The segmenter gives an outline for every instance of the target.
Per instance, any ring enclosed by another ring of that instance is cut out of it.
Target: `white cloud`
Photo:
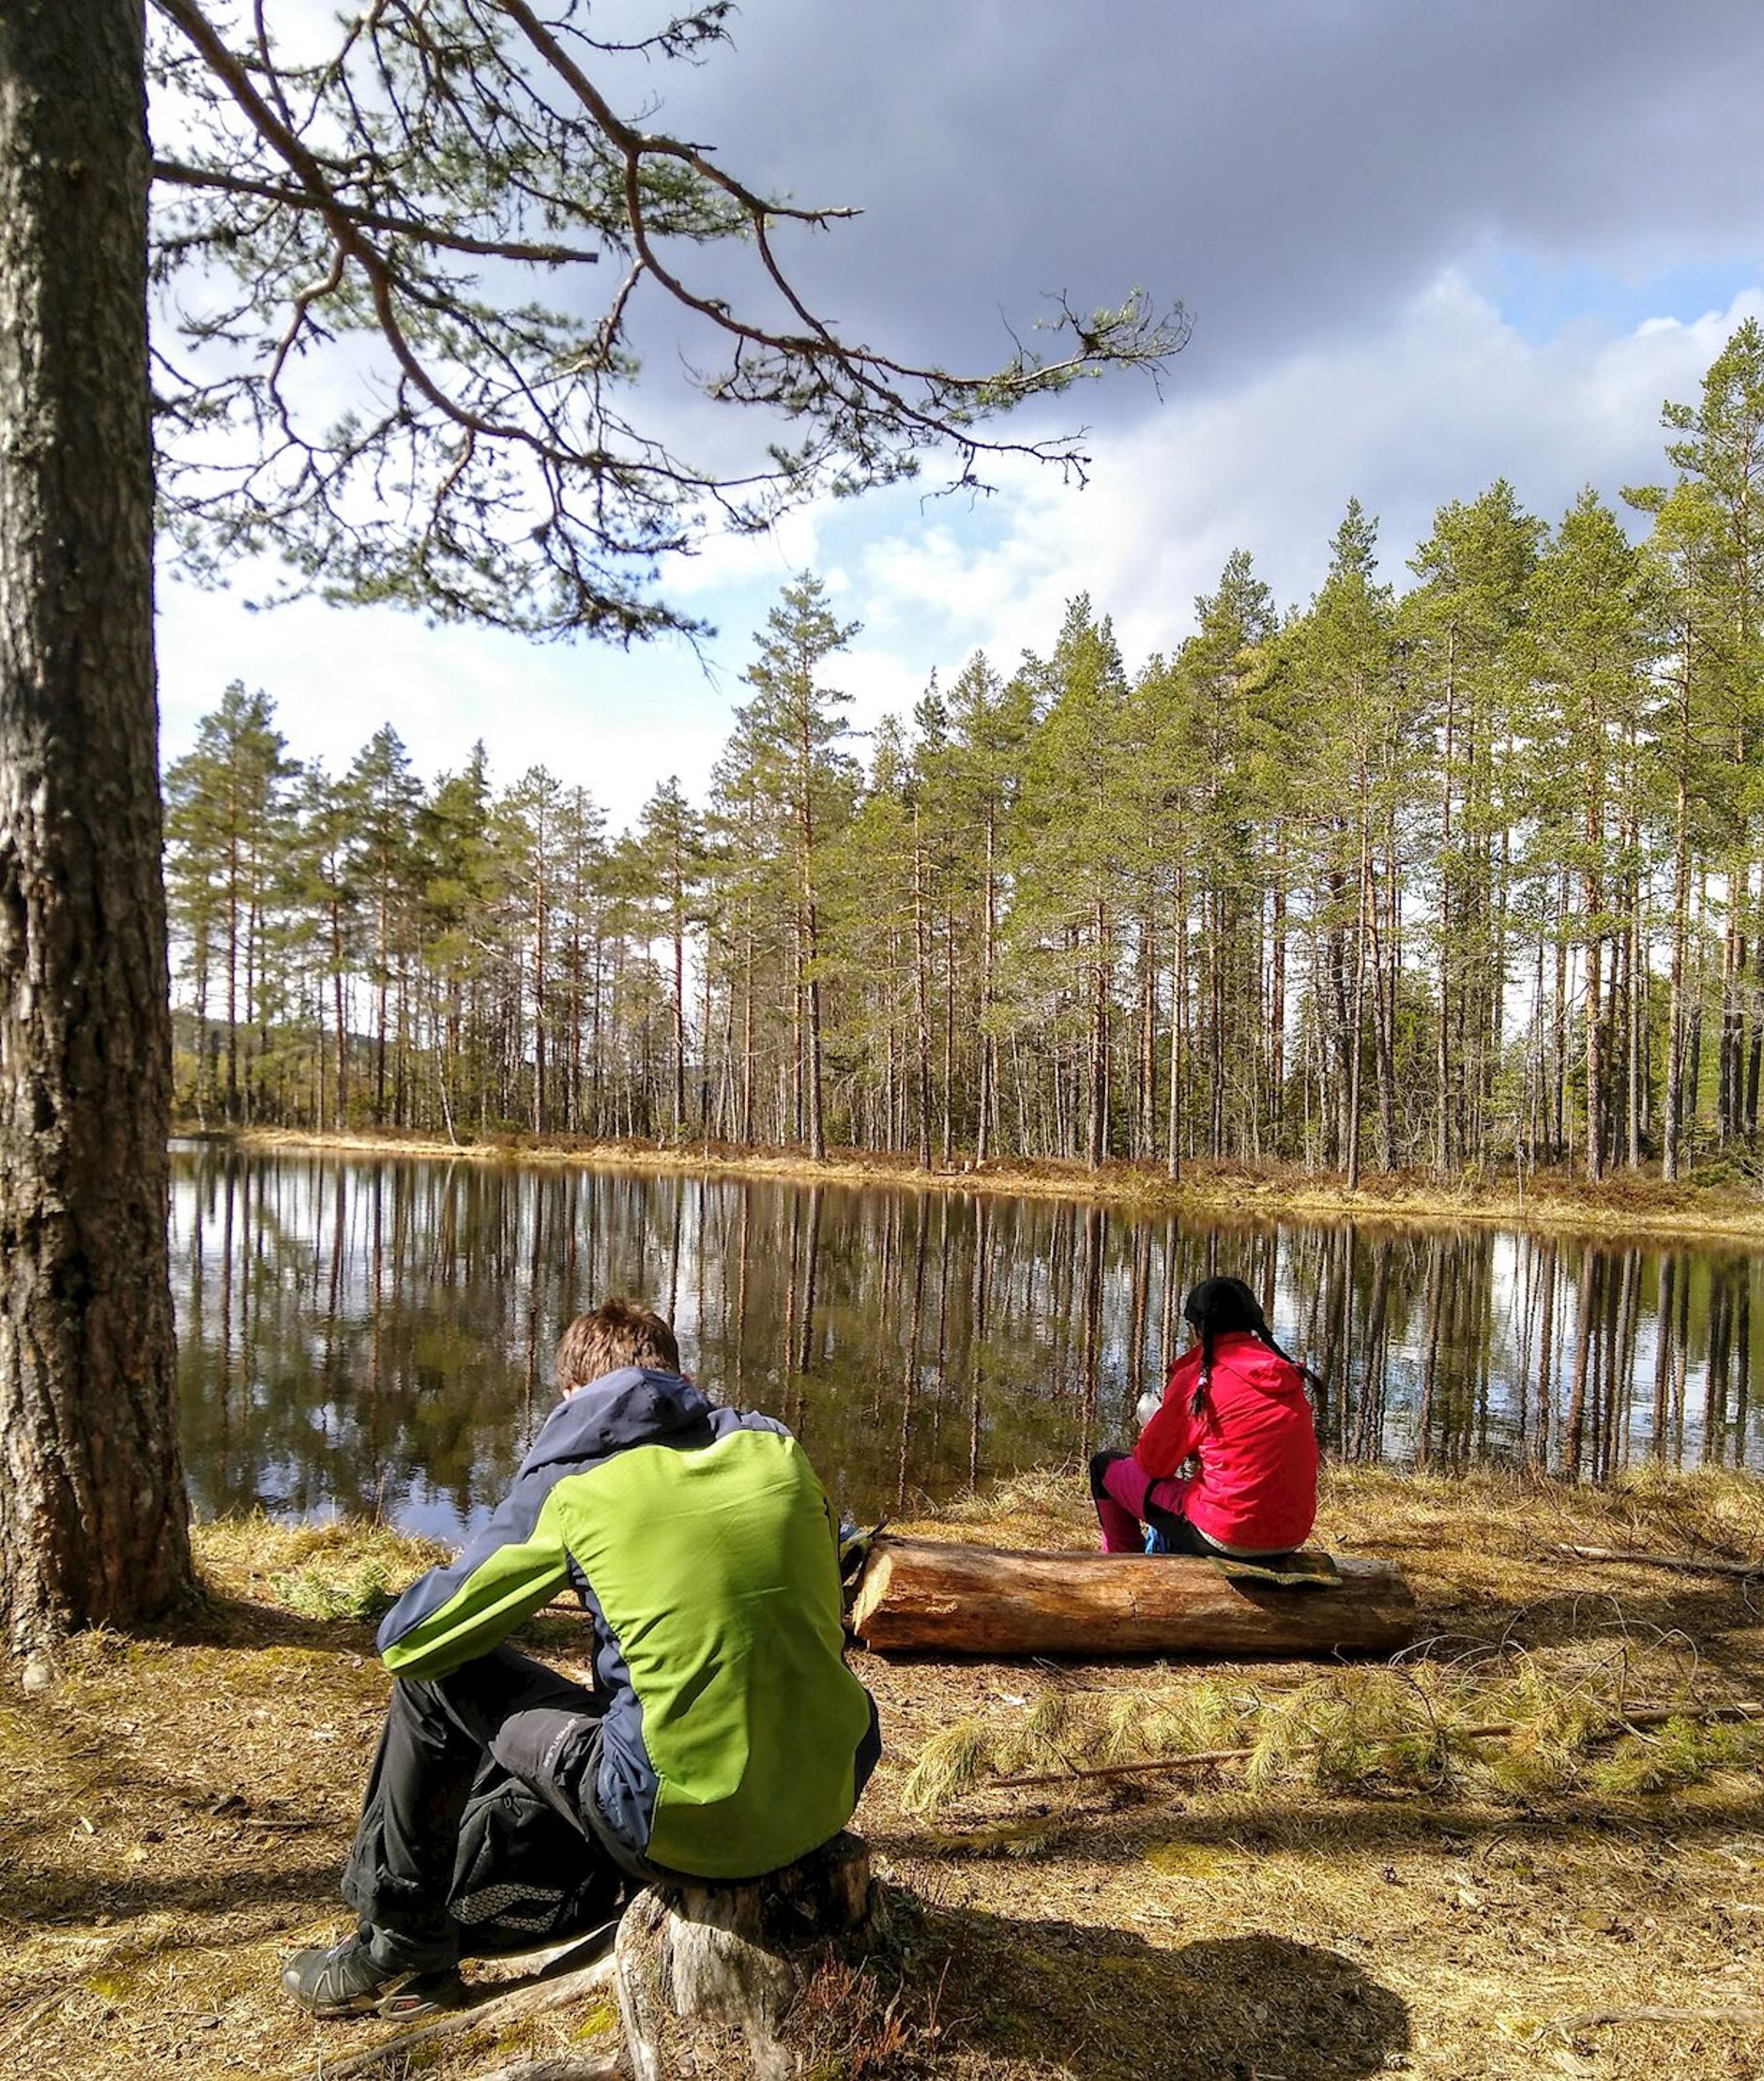
[[[1544,344],[1529,343],[1454,271],[1446,270],[1387,327],[1300,355],[1191,406],[1178,397],[1161,412],[1099,441],[1089,488],[1067,494],[1048,479],[1012,485],[997,539],[966,539],[959,525],[893,528],[862,554],[869,630],[896,635],[905,655],[953,667],[977,645],[1008,669],[1022,646],[1046,647],[1067,599],[1082,591],[1113,618],[1130,668],[1154,650],[1172,648],[1191,628],[1193,597],[1212,588],[1230,552],[1247,547],[1283,605],[1302,603],[1322,580],[1331,536],[1351,494],[1378,518],[1386,576],[1406,584],[1405,561],[1445,501],[1473,498],[1504,474],[1529,508],[1553,523],[1589,481],[1615,503],[1622,485],[1664,474],[1659,412],[1665,397],[1695,399],[1704,371],[1741,319],[1764,314],[1764,292],[1755,289],[1693,320],[1651,319],[1615,338],[1581,326]]]
[[[978,646],[1008,672],[1023,649],[1051,646],[1067,600],[1082,591],[1114,621],[1130,671],[1189,632],[1194,596],[1212,589],[1229,553],[1245,546],[1283,605],[1302,603],[1323,578],[1330,540],[1350,494],[1379,518],[1386,575],[1403,584],[1405,560],[1445,500],[1473,498],[1503,474],[1532,510],[1554,522],[1589,480],[1615,503],[1621,485],[1663,475],[1661,401],[1695,398],[1704,371],[1741,318],[1764,315],[1764,290],[1748,289],[1723,311],[1650,318],[1617,335],[1582,322],[1544,343],[1528,341],[1451,268],[1384,325],[1257,368],[1248,382],[1186,402],[1179,377],[1167,405],[1097,438],[1088,489],[1063,490],[1053,471],[1010,467],[996,499],[970,507],[922,499],[912,487],[793,515],[768,536],[719,541],[663,574],[674,598],[722,628],[703,662],[683,644],[624,652],[588,645],[541,647],[487,631],[433,629],[391,610],[328,610],[312,602],[252,616],[236,598],[161,588],[160,653],[166,754],[175,757],[233,676],[270,691],[294,753],[342,768],[381,722],[392,722],[425,776],[460,764],[481,735],[499,782],[540,762],[595,794],[621,826],[669,772],[702,800],[760,630],[783,585],[804,568],[820,570],[838,615],[863,626],[828,676],[852,694],[855,728],[911,710],[935,668],[946,684]]]

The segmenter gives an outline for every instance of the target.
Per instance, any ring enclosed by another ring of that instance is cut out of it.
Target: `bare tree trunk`
[[[190,1561],[175,1414],[175,1354],[165,1239],[170,1030],[152,644],[152,497],[144,284],[146,171],[141,0],[13,0],[0,14],[0,1200],[8,1246],[0,1259],[0,1626],[12,1650],[28,1651],[80,1622],[132,1623],[162,1611],[190,1586]]]
[[[1453,1159],[1452,1053],[1451,1049],[1452,890],[1452,743],[1455,717],[1455,672],[1457,633],[1455,626],[1449,634],[1447,691],[1442,764],[1440,841],[1441,880],[1438,924],[1439,964],[1436,1073],[1437,1108],[1436,1156],[1439,1173],[1449,1174]]]
[[[1604,903],[1602,877],[1591,868],[1586,873],[1587,941],[1586,945],[1585,1041],[1586,1159],[1588,1178],[1598,1180],[1603,1174],[1605,1080],[1604,1011],[1602,998],[1602,933],[1598,920]],[[1589,842],[1596,843],[1597,834],[1589,820]]]
[[[1270,1050],[1270,1074],[1271,1138],[1277,1152],[1281,1149],[1285,1080],[1286,937],[1285,834],[1283,823],[1277,837],[1272,926]]]
[[[913,815],[913,889],[915,1047],[917,1071],[918,1164],[920,1171],[928,1171],[931,1163],[931,1120],[932,1101],[931,1040],[927,995],[927,936],[924,912],[923,858],[919,831],[919,811],[915,805]]]
[[[1173,1182],[1181,1178],[1181,1110],[1184,1028],[1187,988],[1187,928],[1185,872],[1179,865],[1177,872],[1172,927],[1173,942],[1166,1134],[1166,1172]]]
[[[1627,994],[1626,1162],[1632,1172],[1640,1168],[1643,1113],[1643,1071],[1642,1042],[1649,979],[1641,914],[1641,892],[1638,877],[1632,873],[1630,880],[1630,925],[1627,960],[1628,990]]]
[[[1349,1192],[1358,1190],[1361,1163],[1361,1098],[1362,1045],[1368,934],[1367,923],[1369,866],[1369,835],[1366,809],[1362,786],[1355,956],[1346,1071],[1347,1108],[1346,1130],[1346,1187]]]
[[[996,928],[996,815],[989,804],[987,818],[982,919],[981,1089],[976,1148],[976,1163],[984,1165],[997,1140],[997,1048],[990,1019],[993,1007],[995,950]]]
[[[1568,1162],[1572,1167],[1567,1132],[1567,924],[1569,868],[1563,867],[1558,879],[1556,952],[1554,967],[1554,1010],[1552,1081],[1553,1127],[1552,1139],[1556,1160]]]
[[[1690,885],[1687,777],[1680,762],[1677,794],[1671,950],[1668,983],[1667,1053],[1662,1139],[1662,1177],[1674,1181],[1680,1177],[1684,1118],[1686,1015],[1684,985]]]
[[[1092,1007],[1089,1061],[1089,1104],[1086,1159],[1093,1169],[1102,1162],[1108,1152],[1108,1126],[1110,1107],[1110,1005],[1112,968],[1111,927],[1101,901],[1095,907],[1097,962]]]
[[[686,1077],[687,1025],[684,999],[685,941],[682,898],[677,878],[672,936],[673,946],[674,993],[672,1033],[674,1060],[673,1099],[674,1113],[673,1131],[677,1139],[683,1137],[686,1118]]]

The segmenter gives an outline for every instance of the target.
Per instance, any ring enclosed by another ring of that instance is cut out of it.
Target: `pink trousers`
[[[1148,1502],[1174,1516],[1185,1516],[1183,1503],[1189,1483],[1170,1477],[1154,1481],[1129,1454],[1114,1460],[1102,1474],[1102,1492],[1095,1499],[1106,1553],[1126,1553],[1142,1551]]]

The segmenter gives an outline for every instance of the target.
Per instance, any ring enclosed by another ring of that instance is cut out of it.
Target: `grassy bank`
[[[1422,1172],[1364,1173],[1359,1190],[1349,1192],[1343,1177],[1275,1162],[1239,1164],[1195,1160],[1172,1182],[1158,1166],[1114,1162],[1094,1169],[1075,1163],[1017,1162],[924,1169],[905,1158],[840,1151],[819,1164],[799,1152],[703,1143],[673,1144],[516,1135],[455,1144],[388,1132],[324,1133],[249,1128],[216,1137],[253,1150],[307,1149],[560,1164],[707,1176],[1075,1200],[1147,1213],[1165,1212],[1255,1224],[1278,1220],[1359,1221],[1374,1224],[1487,1224],[1538,1231],[1586,1232],[1615,1237],[1725,1237],[1764,1245],[1764,1188],[1730,1166],[1714,1166],[1679,1184],[1623,1173],[1595,1183],[1567,1173],[1467,1173],[1450,1184]]]
[[[859,1816],[887,1887],[889,1950],[814,2021],[824,2073],[1017,2081],[1057,2075],[1324,2081],[1390,2072],[1475,2081],[1579,2073],[1604,2081],[1756,2076],[1764,2065],[1759,1982],[1764,1957],[1764,1731],[1715,1709],[1764,1697],[1761,1588],[1733,1576],[1572,1560],[1570,1544],[1756,1558],[1764,1549],[1764,1485],[1741,1475],[1636,1479],[1608,1492],[1491,1477],[1452,1481],[1333,1471],[1318,1532],[1332,1547],[1400,1562],[1422,1600],[1423,1640],[1398,1666],[942,1663],[855,1658],[880,1704],[889,1753]],[[79,1638],[46,1694],[1,1687],[0,2071],[69,2081],[101,2073],[309,2075],[392,2034],[390,2025],[313,2026],[274,1986],[281,1954],[342,1928],[335,1885],[386,1690],[371,1650],[371,1615],[433,1551],[373,1527],[281,1528],[256,1519],[199,1528],[205,1606],[158,1639]],[[1089,1533],[1074,1480],[1046,1476],[968,1500],[919,1530],[1019,1544],[1072,1544]],[[605,2007],[531,2022],[501,2043],[466,2033],[424,2052],[414,2069],[444,2081],[587,2048]],[[580,1666],[582,1623],[559,1609],[527,1630],[538,1652]],[[1011,1790],[996,1780],[1140,1762],[1178,1768]]]

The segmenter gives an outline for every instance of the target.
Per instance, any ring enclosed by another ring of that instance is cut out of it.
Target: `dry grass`
[[[818,1163],[799,1150],[703,1141],[680,1144],[515,1133],[459,1145],[386,1131],[341,1133],[251,1128],[205,1137],[256,1149],[306,1149],[555,1164],[765,1179],[1072,1200],[1150,1212],[1194,1212],[1241,1223],[1346,1218],[1384,1225],[1491,1224],[1528,1230],[1594,1233],[1609,1237],[1721,1236],[1755,1240],[1764,1238],[1764,1196],[1756,1180],[1726,1172],[1672,1184],[1649,1177],[1616,1176],[1594,1184],[1564,1173],[1528,1177],[1523,1192],[1510,1173],[1470,1171],[1450,1182],[1422,1172],[1365,1173],[1352,1192],[1340,1174],[1312,1172],[1283,1162],[1190,1162],[1175,1183],[1156,1165],[1117,1161],[1095,1168],[1072,1162],[1020,1160],[921,1170],[911,1159],[870,1151],[840,1150]]]
[[[1030,2081],[1056,2075],[1331,2081],[1393,2071],[1461,2081],[1582,2074],[1603,2081],[1764,2073],[1764,2028],[1721,2015],[1759,2002],[1764,1950],[1764,1820],[1757,1729],[1686,1719],[1623,1733],[1625,1708],[1764,1696],[1764,1621],[1757,1585],[1564,1559],[1565,1542],[1754,1557],[1764,1547],[1764,1488],[1730,1474],[1637,1479],[1603,1493],[1484,1476],[1456,1482],[1331,1470],[1321,1527],[1331,1545],[1399,1560],[1422,1597],[1427,1641],[1401,1665],[859,1663],[880,1702],[889,1751],[859,1817],[886,1882],[887,1931],[872,1955],[824,1972],[800,2020],[816,2074]],[[286,1530],[254,1520],[199,1532],[209,1605],[188,1628],[160,1639],[80,1638],[45,1696],[0,1689],[0,2072],[77,2081],[131,2067],[140,2081],[249,2072],[278,2081],[373,2043],[389,2027],[311,2025],[275,1989],[280,1956],[342,1926],[335,1885],[385,1693],[362,1613],[433,1553],[373,1527]],[[1079,1544],[1090,1535],[1077,1480],[1041,1477],[966,1502],[941,1531],[1021,1544]],[[469,2038],[439,2048],[422,2073],[449,2081],[514,2058],[559,2058],[609,2018],[539,2018],[502,2046]],[[1254,1752],[1232,1766],[1005,1791],[993,1779],[1234,1747]],[[543,1652],[567,1660],[581,1633],[563,1617],[540,1621]],[[1515,1730],[1498,1741],[1465,1730],[1498,1720]]]

